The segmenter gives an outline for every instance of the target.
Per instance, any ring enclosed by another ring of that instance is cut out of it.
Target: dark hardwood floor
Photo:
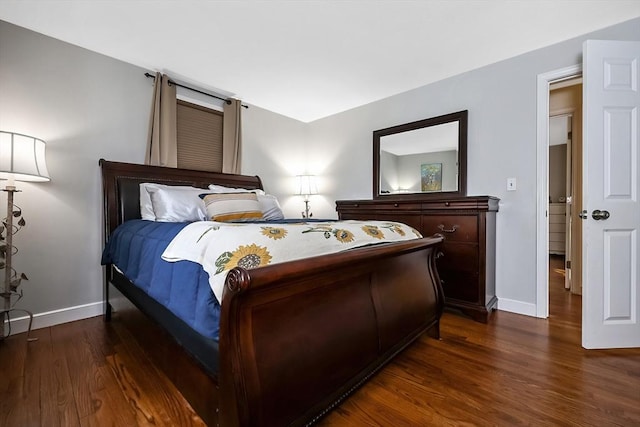
[[[545,320],[498,311],[492,316],[489,324],[481,324],[453,313],[444,313],[439,341],[425,335],[401,354],[363,387],[320,422],[324,426],[503,426],[521,425],[544,426],[640,426],[640,349],[585,351],[580,344],[581,300],[563,289],[562,260],[554,256],[550,273],[550,318]],[[132,337],[116,323],[106,324],[99,317],[33,331],[39,341],[26,343],[24,334],[12,336],[0,345],[0,426],[198,426],[203,424],[168,380],[156,370]]]

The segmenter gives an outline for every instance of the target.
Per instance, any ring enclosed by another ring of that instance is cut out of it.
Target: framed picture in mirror
[[[431,163],[429,164],[422,164],[420,176],[421,176],[421,191],[425,192],[434,191],[442,191],[442,163]]]

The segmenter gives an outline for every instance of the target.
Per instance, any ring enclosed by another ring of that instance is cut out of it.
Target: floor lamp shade
[[[14,179],[20,181],[31,181],[42,182],[50,180],[45,160],[45,142],[38,138],[16,133],[0,131],[0,179]]]

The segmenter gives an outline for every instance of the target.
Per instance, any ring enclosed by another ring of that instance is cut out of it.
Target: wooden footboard
[[[315,421],[340,402],[394,356],[427,329],[438,335],[438,323],[444,304],[443,295],[435,267],[434,254],[442,238],[437,237],[401,243],[375,246],[362,249],[250,270],[234,269],[229,273],[223,298],[220,341],[220,424],[224,426],[257,425],[263,426],[305,425]]]

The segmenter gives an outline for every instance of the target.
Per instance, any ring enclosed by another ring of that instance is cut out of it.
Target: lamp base
[[[308,200],[304,200],[305,204],[305,211],[301,212],[303,218],[307,219],[312,217],[312,212],[310,212],[309,202]]]
[[[32,329],[33,318],[33,314],[29,311],[24,309],[10,309],[8,310],[0,310],[0,322],[2,322],[1,328],[0,341],[4,340],[6,338],[11,334],[9,314],[11,312],[20,311],[26,313],[29,317],[29,322],[26,334],[27,341],[30,342],[38,340],[38,338],[32,338],[29,336]],[[5,319],[9,328],[9,332],[5,334]]]
[[[7,215],[3,222],[6,234],[4,250],[3,252],[4,258],[5,279],[4,290],[1,294],[3,300],[3,307],[0,311],[0,341],[6,338],[11,334],[9,313],[16,311],[20,311],[26,313],[29,317],[29,323],[27,333],[27,341],[34,341],[35,339],[29,338],[33,319],[33,314],[27,310],[11,308],[11,298],[13,294],[17,294],[16,290],[19,285],[21,280],[28,280],[23,273],[20,278],[15,276],[12,266],[12,256],[18,251],[13,245],[13,235],[21,228],[25,225],[20,208],[16,212],[13,201],[14,197],[14,193],[19,192],[14,185],[7,185],[2,191],[7,192]],[[21,218],[15,227],[13,221],[14,217]],[[6,327],[7,325],[9,333],[5,333]]]

